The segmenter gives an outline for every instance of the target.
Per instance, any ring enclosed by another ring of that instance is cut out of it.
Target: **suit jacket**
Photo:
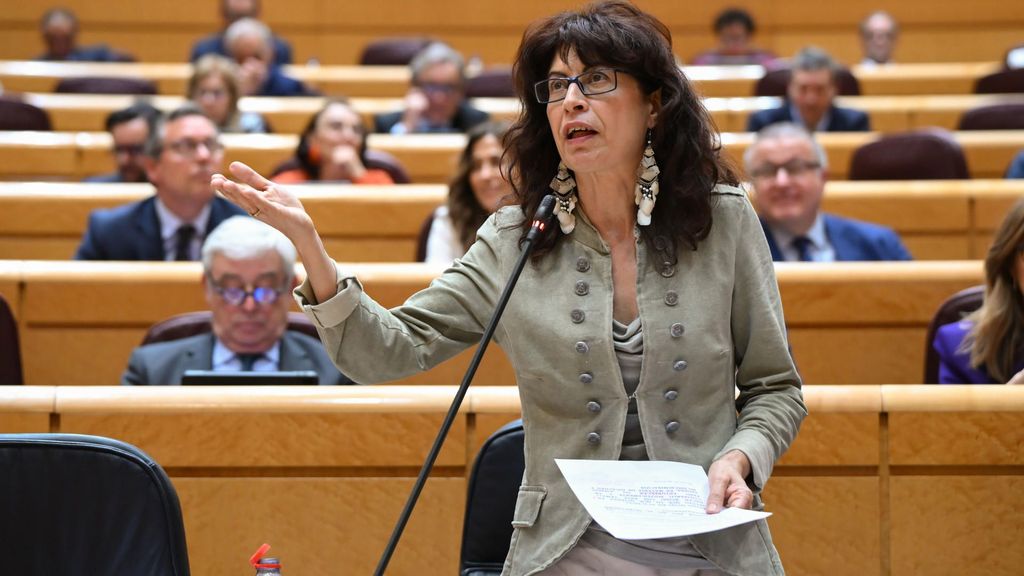
[[[939,363],[938,384],[1004,384],[995,380],[983,367],[976,368],[970,365],[970,351],[959,351],[964,339],[973,327],[973,322],[966,320],[962,320],[941,326],[936,332],[932,345],[938,355]],[[1012,375],[1024,369],[1024,359],[1020,359],[1015,364]]]
[[[122,62],[135,60],[130,55],[118,52],[103,44],[89,46],[78,46],[70,53],[60,61],[75,62]],[[46,54],[41,54],[35,58],[35,60],[46,61],[57,61]]]
[[[793,439],[806,412],[797,372],[789,352],[774,270],[758,221],[743,191],[723,185],[712,198],[714,225],[695,251],[678,246],[675,263],[666,263],[644,243],[637,244],[637,302],[644,333],[643,370],[635,396],[645,444],[650,460],[672,460],[707,466],[730,450],[739,449],[750,458],[752,473],[747,482],[757,495],[765,484],[775,463]],[[536,264],[527,265],[494,336],[515,369],[524,420],[526,467],[513,518],[514,533],[503,573],[509,576],[534,574],[562,557],[578,540],[592,521],[555,466],[554,458],[619,459],[630,398],[626,395],[611,335],[613,294],[610,249],[578,208],[576,227]],[[296,290],[298,300],[317,328],[328,352],[344,372],[361,382],[393,380],[434,366],[478,341],[520,253],[521,210],[516,206],[499,209],[479,230],[476,244],[437,279],[397,308],[385,309],[364,293],[358,279],[339,268],[338,294],[318,305],[307,282]],[[730,575],[747,576],[784,573],[764,521],[689,538],[699,552]]]
[[[280,97],[303,96],[311,96],[317,94],[300,81],[284,74],[283,70],[279,66],[274,66],[270,68],[267,78],[257,94],[257,96],[275,96]]]
[[[149,260],[160,261],[166,259],[156,207],[156,197],[152,196],[141,201],[111,208],[97,210],[90,213],[87,229],[74,257],[78,260]],[[212,203],[206,234],[211,231],[224,220],[234,215],[246,215],[245,211],[223,198],[215,197]]]
[[[455,133],[466,132],[475,126],[489,119],[489,114],[483,111],[474,108],[464,101],[459,106],[452,121],[452,125],[450,129],[445,131]],[[374,131],[378,133],[389,133],[393,126],[402,120],[403,111],[397,111],[395,112],[375,115],[374,120],[375,125]]]
[[[118,183],[122,182],[120,173],[116,171],[113,172],[86,177],[82,182],[89,183]]]
[[[204,333],[192,337],[140,346],[133,351],[126,370],[122,377],[122,385],[179,385],[186,370],[211,370],[213,349],[215,341],[212,333]],[[281,371],[314,370],[319,376],[319,385],[353,384],[351,380],[341,374],[328,357],[319,341],[304,334],[286,331],[282,337],[279,362]]]
[[[912,256],[894,231],[886,227],[876,224],[824,214],[826,234],[835,251],[836,261],[868,261],[911,260]],[[766,222],[762,219],[761,224],[770,249],[772,259],[777,262],[786,261]]]
[[[229,57],[227,49],[224,43],[224,35],[222,33],[211,35],[196,41],[193,46],[190,57],[190,62],[194,63],[201,57],[207,54],[217,54],[222,56]],[[274,54],[274,63],[278,65],[293,64],[292,49],[289,43],[276,35],[273,36]]]
[[[830,111],[830,120],[825,131],[830,132],[870,131],[870,124],[869,117],[863,112],[856,110],[831,106]],[[774,109],[762,110],[750,115],[748,119],[747,132],[758,132],[764,127],[774,123],[794,121],[788,102],[784,102],[782,106]]]

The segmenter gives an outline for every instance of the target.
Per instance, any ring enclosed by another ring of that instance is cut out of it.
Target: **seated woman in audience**
[[[394,184],[393,178],[385,171],[366,167],[366,130],[361,117],[344,98],[331,99],[311,119],[303,131],[293,160],[280,167],[272,177],[273,182],[289,184],[315,181],[348,182],[356,184]]]
[[[451,264],[454,259],[461,257],[476,239],[476,232],[490,214],[497,210],[503,198],[512,192],[511,186],[502,173],[503,138],[506,128],[503,124],[488,122],[472,128],[468,135],[467,145],[460,157],[459,165],[455,175],[450,183],[447,204],[438,208],[433,215],[426,241],[426,251],[424,261],[428,263]]]
[[[999,228],[985,260],[985,290],[984,303],[980,309],[963,320],[942,326],[937,332],[933,344],[939,355],[939,384],[990,384],[997,383],[1024,384],[1024,289],[1021,284],[1024,279],[1024,200],[1019,200],[1010,211]]]
[[[778,57],[771,52],[754,47],[752,40],[756,30],[756,25],[752,16],[745,10],[737,8],[730,8],[721,12],[716,18],[713,24],[713,30],[720,43],[717,48],[698,54],[692,61],[692,65],[756,65],[771,66]]]
[[[238,103],[241,94],[237,66],[230,60],[221,56],[212,54],[201,57],[196,63],[187,87],[186,97],[197,105],[220,129],[224,133],[260,133],[269,132],[268,125],[262,116],[253,112],[239,112]]]

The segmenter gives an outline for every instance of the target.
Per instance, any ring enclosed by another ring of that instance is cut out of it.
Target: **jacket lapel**
[[[160,231],[160,223],[156,208],[156,197],[153,196],[144,201],[140,206],[136,223],[139,239],[138,245],[140,260],[165,260],[165,253]]]

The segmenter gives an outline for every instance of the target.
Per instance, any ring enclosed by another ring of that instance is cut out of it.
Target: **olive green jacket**
[[[776,461],[792,442],[806,413],[798,375],[789,352],[774,269],[761,227],[742,190],[720,186],[713,196],[713,227],[696,251],[680,247],[675,264],[664,262],[642,242],[637,244],[638,302],[644,337],[643,363],[636,400],[648,457],[708,466],[728,450],[743,450],[753,466],[749,485],[759,494]],[[555,466],[554,458],[615,460],[619,457],[628,403],[612,342],[612,275],[609,249],[581,212],[575,229],[537,263],[526,267],[495,335],[516,372],[525,429],[526,468],[514,516],[514,533],[503,574],[519,576],[535,573],[557,561],[576,543],[591,521]],[[296,289],[297,300],[319,329],[325,347],[342,371],[358,382],[388,381],[430,368],[478,341],[519,253],[521,210],[513,206],[499,211],[479,230],[478,239],[463,259],[401,306],[387,311],[364,293],[359,282],[339,269],[339,294],[317,306],[307,284]],[[764,521],[690,538],[695,547],[722,570],[739,576],[784,573]]]

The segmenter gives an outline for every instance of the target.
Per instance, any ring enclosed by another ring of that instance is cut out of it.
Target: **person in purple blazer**
[[[932,344],[939,356],[939,384],[1024,384],[1024,288],[1020,285],[1024,275],[1024,198],[1013,206],[996,233],[985,261],[985,297],[981,308],[963,320],[940,327]]]
[[[746,131],[757,132],[771,124],[782,122],[790,122],[803,125],[810,131],[843,132],[870,130],[869,117],[862,111],[838,107],[833,103],[838,91],[836,77],[839,66],[827,53],[817,47],[806,47],[796,54],[791,63],[792,72],[787,88],[787,97],[781,107],[759,111],[750,115]]]
[[[762,130],[744,156],[747,173],[754,186],[753,203],[761,219],[762,227],[774,261],[866,261],[911,260],[910,254],[894,231],[881,225],[840,217],[822,212],[820,208],[827,174],[827,157],[821,147],[807,130],[793,123],[773,124]]]

